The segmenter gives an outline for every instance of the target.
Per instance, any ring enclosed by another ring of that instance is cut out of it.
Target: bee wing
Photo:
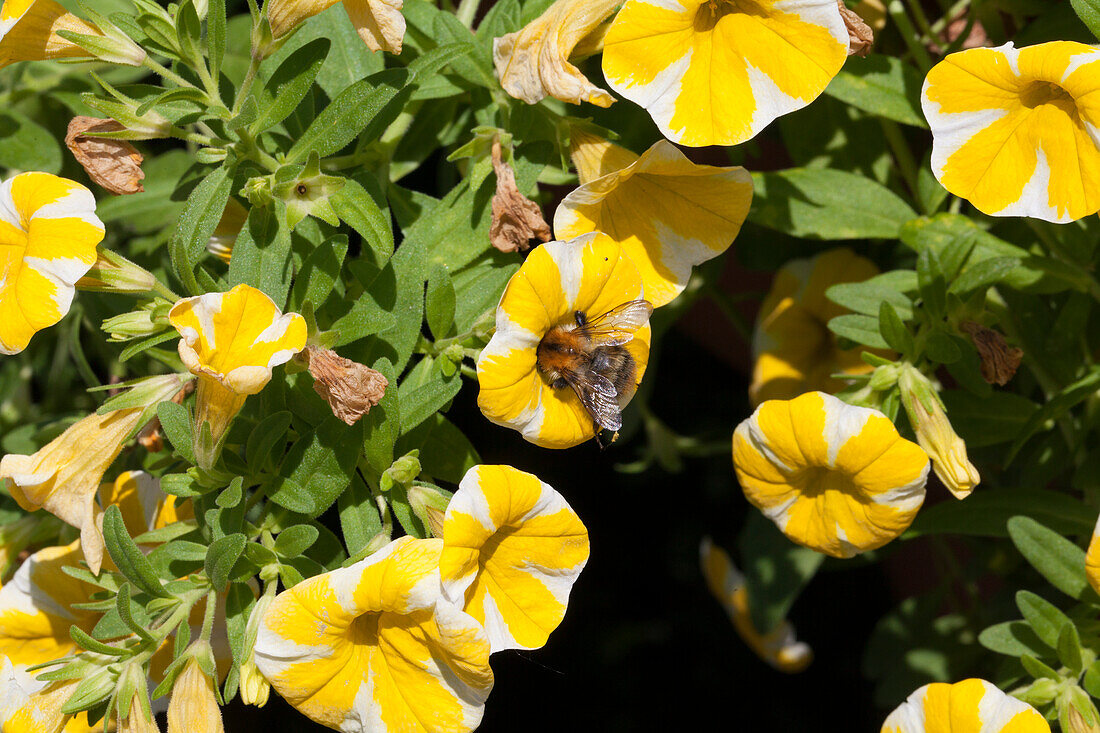
[[[647,323],[653,311],[653,306],[648,300],[639,299],[622,304],[611,310],[593,317],[585,324],[584,331],[596,345],[615,346],[624,344],[632,340],[634,333]]]
[[[612,382],[604,376],[589,369],[580,372],[571,370],[562,373],[566,380],[574,390],[582,404],[601,428],[613,431],[620,430],[622,423],[621,411],[617,399],[617,392]]]

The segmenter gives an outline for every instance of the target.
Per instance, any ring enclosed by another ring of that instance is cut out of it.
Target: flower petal
[[[956,683],[933,683],[919,688],[888,716],[881,729],[882,733],[1050,733],[1050,726],[1032,706],[1006,694],[987,681],[978,679],[969,679]]]

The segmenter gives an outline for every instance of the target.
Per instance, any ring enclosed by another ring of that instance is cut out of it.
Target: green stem
[[[893,153],[903,179],[913,198],[923,210],[924,208],[920,199],[918,183],[918,170],[916,161],[910,149],[898,124],[892,121],[880,118],[880,123],[886,139]]]
[[[265,168],[271,172],[275,172],[280,167],[280,163],[273,157],[261,149],[252,135],[246,129],[242,128],[237,131],[240,138],[240,142],[244,147],[243,153],[244,157],[250,158],[261,164]]]
[[[158,280],[154,281],[153,291],[173,303],[177,302],[181,297],[164,284]]]
[[[204,610],[204,618],[200,638],[205,641],[209,641],[212,634],[215,617],[215,613],[217,606],[217,593],[212,589],[206,596],[206,606]]]
[[[932,30],[927,17],[919,1],[920,0],[907,0],[910,10],[918,28],[924,36],[924,41],[934,41],[936,37]]]
[[[458,19],[462,22],[465,27],[472,29],[476,16],[480,0],[461,0],[455,14]]]
[[[951,21],[955,19],[960,13],[970,5],[970,0],[958,0],[946,10],[943,16],[931,25],[932,31],[937,35],[943,31]]]
[[[174,82],[179,86],[183,87],[198,88],[182,77],[161,64],[147,55],[142,65],[164,78]]]
[[[246,75],[236,96],[233,107],[231,111],[233,117],[238,115],[256,79],[262,59],[258,54],[253,53]]]
[[[887,7],[887,12],[894,21],[903,39],[922,71],[922,75],[926,75],[934,64],[928,52],[921,42],[912,22],[906,12],[901,0],[891,0]]]

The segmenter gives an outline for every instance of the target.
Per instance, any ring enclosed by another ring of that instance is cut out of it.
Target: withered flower
[[[981,360],[980,369],[983,379],[988,383],[1003,386],[1011,380],[1020,365],[1023,355],[1022,349],[1008,346],[1003,335],[997,331],[987,328],[973,321],[964,321],[959,326],[970,338],[978,352]]]
[[[848,32],[850,41],[848,56],[854,55],[865,57],[870,53],[874,38],[872,29],[857,12],[850,9],[845,5],[844,0],[838,0],[838,7]]]
[[[492,147],[492,162],[497,181],[496,192],[492,201],[492,218],[490,230],[490,239],[493,246],[504,253],[529,250],[532,237],[544,243],[552,239],[551,229],[544,219],[541,210],[537,204],[523,195],[517,188],[513,167],[502,160],[502,150],[499,140],[494,140]]]
[[[310,345],[305,350],[309,372],[315,379],[314,390],[328,402],[334,414],[348,425],[354,424],[375,405],[381,401],[389,382],[380,372],[338,355],[334,350]]]
[[[127,128],[112,119],[104,119],[82,116],[77,116],[70,122],[65,141],[68,148],[93,181],[113,193],[122,195],[143,192],[144,188],[141,182],[145,176],[141,168],[143,157],[128,141],[96,137],[87,137],[86,133],[118,132]]]

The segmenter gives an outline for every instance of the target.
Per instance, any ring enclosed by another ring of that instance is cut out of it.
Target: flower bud
[[[214,680],[202,667],[197,656],[193,656],[185,663],[184,668],[173,684],[168,711],[168,733],[224,733],[221,714],[214,688]],[[202,644],[206,648],[198,650],[198,654],[209,654],[209,666],[213,669],[213,657],[207,642],[197,642],[192,649]]]
[[[261,177],[254,177],[247,180],[241,192],[241,193],[253,206],[262,207],[270,205],[274,198],[272,190],[272,181],[270,176],[263,176]]]
[[[141,293],[153,291],[156,279],[153,274],[114,251],[101,248],[97,250],[97,261],[87,273],[75,284],[78,289],[97,292],[134,293]]]
[[[240,680],[239,689],[242,701],[247,705],[262,707],[267,703],[270,693],[270,685],[260,672],[255,663],[253,652],[261,623],[268,608],[272,603],[277,586],[274,582],[269,582],[265,593],[256,603],[249,617],[245,632],[245,660],[239,667]]]
[[[896,384],[900,374],[899,368],[893,364],[877,367],[871,375],[869,382],[871,390],[881,392],[889,390]]]
[[[122,314],[106,319],[101,326],[102,330],[109,334],[109,340],[113,342],[120,342],[153,335],[165,329],[168,324],[166,319],[163,315],[159,318],[154,318],[154,310],[148,307],[144,307],[140,310]]]
[[[383,472],[380,482],[381,491],[388,492],[396,486],[407,486],[422,472],[421,464],[418,458],[419,450],[415,449],[394,461],[391,466]]]
[[[444,516],[451,499],[450,493],[436,486],[420,482],[414,482],[407,490],[407,499],[414,513],[435,537],[443,537],[443,520]]]
[[[171,137],[173,126],[169,120],[151,109],[139,116],[136,112],[140,104],[133,100],[107,99],[86,97],[84,101],[91,107],[122,125],[125,129],[110,133],[109,137],[114,139],[129,140],[161,139]]]
[[[940,398],[927,379],[915,368],[907,364],[903,367],[899,382],[902,399],[919,444],[930,455],[935,473],[956,498],[963,499],[978,485],[980,478],[978,472],[968,459],[965,443],[955,432],[945,412]]]
[[[1059,698],[1057,708],[1063,733],[1100,733],[1100,715],[1088,695],[1081,688],[1074,685],[1063,692]]]
[[[1051,703],[1058,695],[1060,687],[1060,681],[1048,678],[1042,678],[1034,681],[1025,691],[1014,694],[1019,699],[1032,705],[1038,707]]]
[[[118,733],[159,733],[159,729],[154,720],[148,696],[146,676],[141,665],[136,663],[129,663],[120,674],[115,693],[115,698],[119,703],[117,714],[118,720]]]

